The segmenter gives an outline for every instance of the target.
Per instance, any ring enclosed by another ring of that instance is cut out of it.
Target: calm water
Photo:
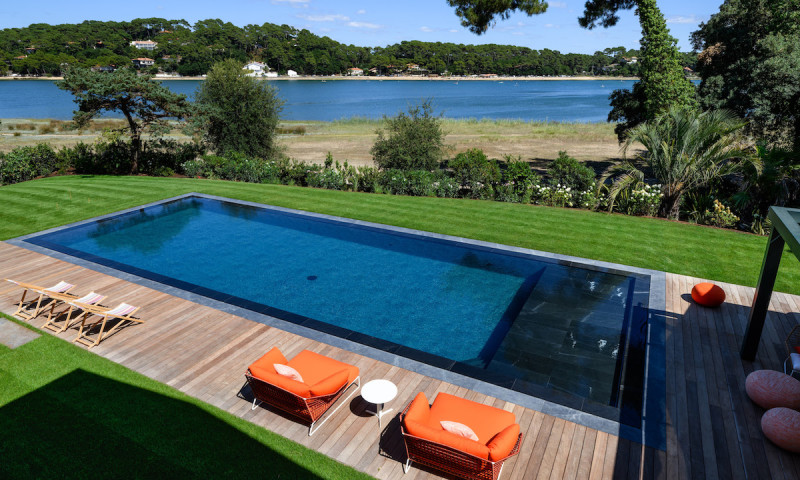
[[[615,89],[630,89],[634,81],[608,80],[579,81],[565,80],[519,81],[405,81],[388,79],[380,81],[288,80],[271,81],[286,103],[282,117],[287,120],[317,120],[328,121],[357,116],[375,118],[407,110],[408,104],[416,104],[425,99],[432,99],[436,112],[451,118],[471,118],[545,120],[577,122],[605,122],[610,109],[608,96]],[[70,94],[58,89],[52,81],[36,80],[17,80],[13,81],[0,81],[0,118],[41,118],[70,119],[75,105]],[[171,90],[191,96],[198,86],[199,81],[164,81]]]
[[[642,366],[639,330],[649,295],[649,280],[558,263],[553,260],[351,224],[200,197],[191,197],[33,238],[28,241],[279,318],[539,396],[544,388],[559,391],[584,399],[619,408],[631,407],[637,418],[642,396],[629,400],[617,398],[621,382],[627,395],[641,391],[641,377],[630,379],[622,360]]]

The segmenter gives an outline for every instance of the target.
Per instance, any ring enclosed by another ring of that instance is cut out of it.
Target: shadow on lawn
[[[207,412],[189,403],[113,380],[82,370],[76,370],[0,408],[0,478],[193,478],[248,477],[254,474],[271,478],[320,478],[301,465],[305,453],[299,450],[297,460],[289,459]]]

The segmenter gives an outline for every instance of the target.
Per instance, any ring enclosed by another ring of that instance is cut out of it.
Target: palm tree
[[[622,152],[626,157],[631,147],[638,142],[647,150],[643,153],[637,153],[636,158],[649,167],[654,177],[661,183],[663,196],[658,215],[678,220],[680,203],[684,194],[703,187],[724,176],[742,171],[746,165],[761,171],[761,164],[749,142],[741,136],[742,128],[747,124],[726,110],[714,110],[701,113],[693,110],[673,107],[658,117],[628,130]],[[644,182],[644,172],[632,161],[626,160],[620,164],[611,167],[601,179],[601,184],[610,177],[615,177],[609,189],[609,210],[611,210],[618,195],[629,188],[637,186]]]

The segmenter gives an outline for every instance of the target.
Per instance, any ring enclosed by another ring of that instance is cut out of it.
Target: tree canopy
[[[213,65],[206,79],[198,88],[195,98],[198,108],[198,114],[195,119],[206,139],[221,156],[235,151],[248,156],[262,158],[272,158],[276,152],[275,135],[283,102],[278,98],[275,88],[267,83],[246,75],[241,63],[232,59]]]
[[[698,92],[701,105],[705,108],[727,108],[750,120],[751,130],[769,141],[772,145],[800,148],[800,82],[798,78],[800,70],[800,0],[726,0],[715,14],[693,34],[693,46],[701,52],[698,59],[697,72],[702,79]]]
[[[493,23],[496,16],[506,20],[514,12],[518,10],[529,15],[544,13],[548,7],[545,0],[447,0],[449,5],[456,8],[456,13],[462,20],[462,26],[467,27],[474,33],[479,35],[485,32]]]
[[[106,111],[117,111],[122,113],[127,121],[132,147],[132,161],[131,174],[137,174],[139,166],[139,159],[142,148],[141,136],[145,131],[155,135],[164,134],[168,129],[167,118],[184,118],[190,114],[192,109],[191,104],[183,94],[176,94],[147,75],[139,75],[131,69],[120,69],[111,73],[94,72],[84,68],[72,68],[67,70],[62,81],[57,82],[58,87],[72,93],[79,108],[73,112],[73,119],[78,127],[86,126],[92,119]]]

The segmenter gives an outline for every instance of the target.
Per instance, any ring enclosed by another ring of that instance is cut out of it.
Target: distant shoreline
[[[293,77],[283,76],[270,78],[256,77],[262,80],[273,81],[313,80],[322,81],[391,81],[395,80],[410,81],[447,81],[451,82],[466,81],[558,81],[562,80],[575,81],[589,81],[638,80],[638,77],[607,76],[603,77],[585,76],[567,76],[563,77],[541,76],[528,76],[522,77],[510,76],[484,77],[428,77],[404,75],[406,76],[387,76],[380,77],[374,76],[301,76]],[[16,77],[2,76],[0,81],[37,80],[47,80],[54,81],[63,79],[63,77]],[[192,76],[190,77],[153,77],[157,80],[173,81],[196,80],[204,80],[206,77]]]

